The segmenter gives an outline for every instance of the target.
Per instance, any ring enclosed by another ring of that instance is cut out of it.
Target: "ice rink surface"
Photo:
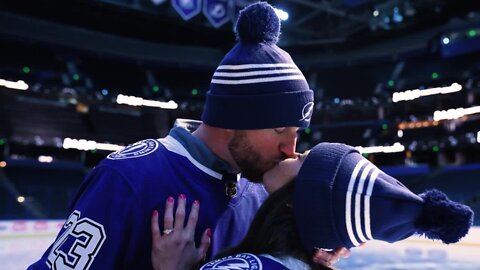
[[[343,260],[335,266],[340,269],[369,270],[435,270],[439,269],[446,270],[480,270],[480,227],[475,227],[470,232],[461,242],[453,245],[445,245],[419,237],[413,237],[395,244],[373,241],[369,242],[363,247],[353,249],[351,257]],[[54,240],[58,228],[62,225],[62,221],[27,221],[11,222],[0,222],[0,270],[15,270],[24,269],[41,256],[43,252]]]

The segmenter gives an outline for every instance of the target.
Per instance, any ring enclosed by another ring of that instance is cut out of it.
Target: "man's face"
[[[278,163],[283,160],[290,157],[295,157],[296,135],[298,128],[294,127],[288,127],[284,128],[269,129],[253,130],[235,130],[234,135],[228,146],[234,160],[239,167],[244,177],[253,182],[261,182],[265,172],[273,167]]]

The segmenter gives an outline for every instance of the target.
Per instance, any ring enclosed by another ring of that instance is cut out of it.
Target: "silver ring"
[[[164,235],[167,235],[173,232],[174,230],[174,228],[169,228],[171,229],[164,229],[163,232]]]

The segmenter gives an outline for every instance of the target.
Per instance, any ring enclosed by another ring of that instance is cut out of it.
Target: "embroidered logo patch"
[[[246,253],[242,253],[212,261],[202,267],[200,270],[262,270],[262,265],[260,259],[256,256],[252,254]]]
[[[302,110],[302,119],[301,117],[300,121],[310,121],[311,117],[312,117],[314,104],[313,102],[307,102],[309,103],[305,104]]]
[[[112,153],[107,156],[107,158],[113,160],[117,160],[142,157],[149,154],[153,152],[158,148],[159,144],[160,143],[156,140],[152,139],[147,139],[135,143],[131,145],[130,145],[123,149]]]

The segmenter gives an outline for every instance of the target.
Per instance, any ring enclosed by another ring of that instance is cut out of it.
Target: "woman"
[[[473,221],[473,212],[469,207],[449,200],[444,194],[436,190],[431,190],[418,195],[414,194],[394,178],[382,172],[351,147],[344,144],[320,143],[309,152],[296,159],[285,160],[264,175],[264,182],[268,190],[273,192],[258,211],[244,240],[237,246],[218,254],[217,259],[204,265],[199,269],[265,269],[269,270],[284,269],[329,269],[314,262],[309,258],[316,249],[326,251],[339,247],[353,248],[373,239],[394,243],[415,234],[422,234],[431,239],[438,239],[447,244],[456,242],[466,235]],[[183,260],[189,264],[174,268],[162,267],[163,262],[155,261],[158,257],[154,247],[153,256],[154,265],[159,269],[188,269],[194,260]],[[172,242],[169,235],[164,235],[162,239],[154,239],[154,245]],[[186,246],[201,253],[205,251],[205,240],[197,251],[191,240]],[[196,213],[185,229],[192,228]],[[289,181],[296,175],[296,181]],[[177,256],[171,254],[170,259]],[[185,206],[179,204],[180,209]],[[155,222],[156,231],[158,227]]]

